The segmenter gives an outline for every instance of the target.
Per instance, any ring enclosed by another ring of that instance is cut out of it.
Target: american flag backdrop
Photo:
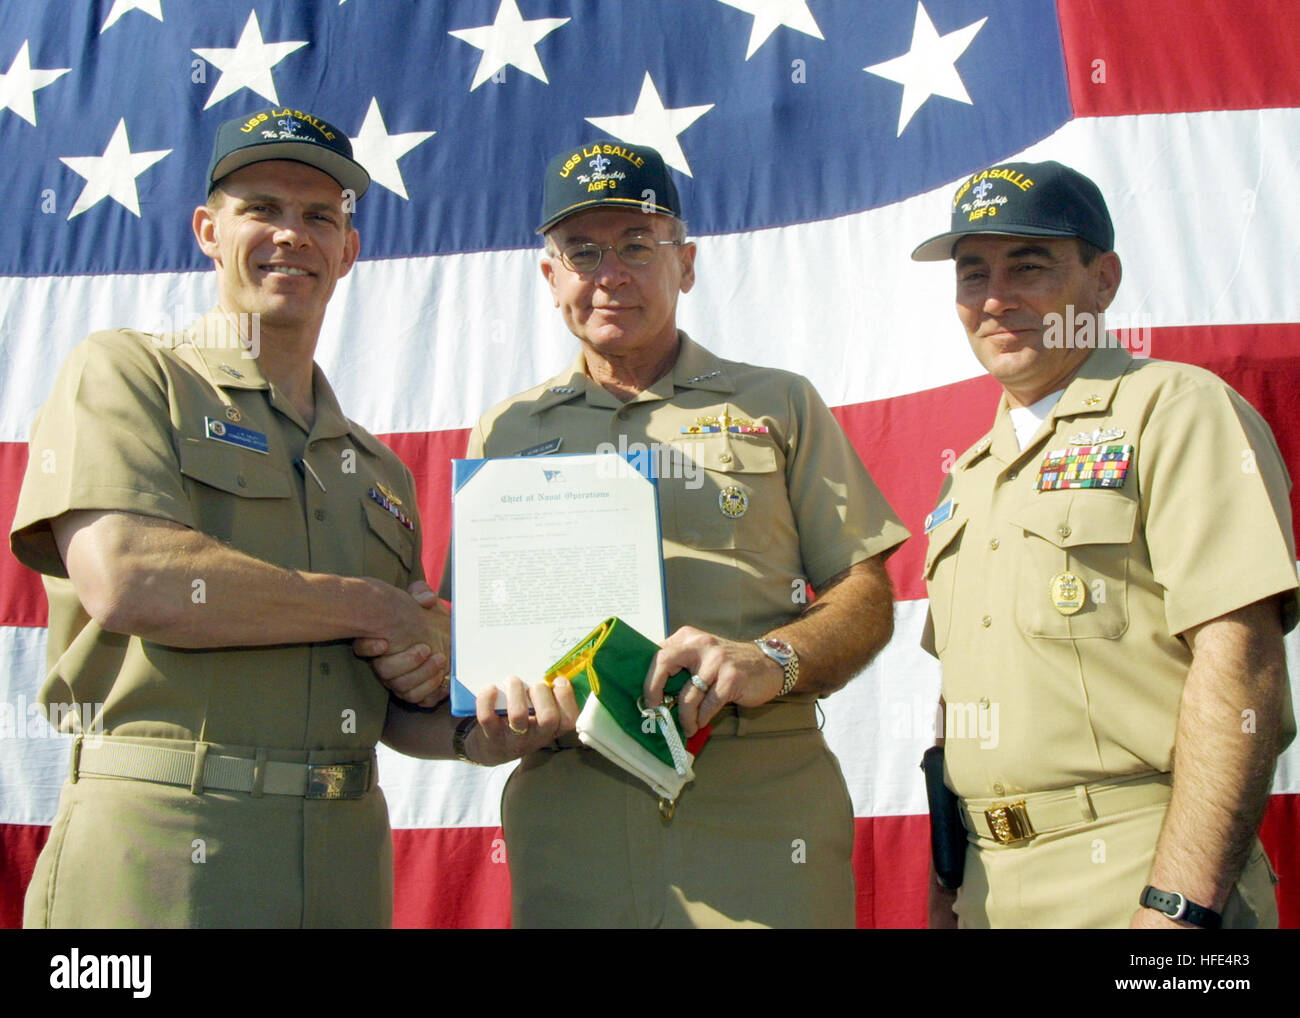
[[[385,439],[413,469],[420,489],[428,575],[439,576],[449,523],[449,467],[479,412],[563,368],[575,349],[537,270],[540,175],[547,158],[567,145],[607,138],[657,147],[673,169],[699,249],[697,286],[679,305],[679,324],[721,356],[794,370],[811,377],[907,526],[918,536],[948,464],[989,426],[998,388],[981,374],[953,312],[951,267],[909,261],[912,246],[945,227],[953,183],[983,165],[1012,158],[1062,160],[1096,179],[1110,203],[1126,273],[1111,317],[1143,331],[1151,355],[1208,366],[1241,391],[1270,421],[1293,474],[1300,473],[1300,66],[1300,4],[1286,0],[206,0],[7,0],[0,4],[0,152],[5,166],[0,254],[0,518],[11,521],[32,420],[66,354],[91,330],[126,325],[157,331],[183,327],[214,304],[215,285],[189,229],[218,123],[268,105],[309,110],[346,130],[375,183],[357,207],[363,259],[335,293],[317,355],[348,414]],[[920,536],[889,560],[898,596],[896,637],[870,669],[825,703],[827,732],[854,795],[860,926],[923,925],[928,842],[919,757],[932,738],[939,669],[917,646],[925,614]],[[508,885],[497,803],[507,772],[384,755],[380,763],[394,830],[398,926],[499,926],[508,923]],[[46,607],[39,580],[4,552],[0,570],[0,925],[18,925],[24,888],[54,813],[69,751],[33,710],[44,667]],[[1283,924],[1300,926],[1300,747],[1282,757],[1263,834],[1282,883]],[[1300,638],[1287,638],[1293,677],[1300,668]]]

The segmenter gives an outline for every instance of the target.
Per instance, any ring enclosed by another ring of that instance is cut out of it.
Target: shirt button
[[[996,537],[989,540],[989,549],[996,550],[999,546],[999,541]]]
[[[321,509],[314,510],[314,516],[317,521],[321,521],[323,522],[326,518],[326,514],[325,510]]]
[[[719,456],[719,461],[723,463],[729,463],[732,461],[732,457],[729,453],[724,453]]]
[[[245,488],[247,484],[245,477],[241,474],[239,474],[236,479],[238,487]]]
[[[1072,532],[1070,527],[1066,524],[1061,524],[1057,529],[1058,534],[1063,538],[1069,537]]]
[[[1016,480],[1018,476],[1018,472],[1013,470],[1007,474],[1007,478],[1012,481]]]
[[[993,791],[996,796],[1003,796],[1005,793],[1005,786],[1000,782],[995,782],[993,786]]]
[[[990,704],[989,697],[985,696],[980,698],[979,703],[980,707],[984,709],[988,708]]]
[[[982,617],[981,622],[982,626],[986,628],[990,627],[992,620],[990,615],[986,615]]]
[[[322,662],[320,666],[320,670],[321,674],[325,675],[329,675],[331,671],[330,663],[326,662]]]

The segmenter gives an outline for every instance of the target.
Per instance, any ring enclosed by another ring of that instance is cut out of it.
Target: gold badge
[[[241,419],[241,414],[238,408],[232,405],[225,408],[225,415],[227,419],[233,423],[239,422]]]
[[[1085,406],[1092,407],[1100,403],[1102,400],[1099,395],[1094,394],[1089,396],[1083,401]]]
[[[398,506],[402,505],[401,499],[394,493],[381,484],[377,482],[375,486],[380,493],[390,502],[394,505]]]
[[[739,487],[732,485],[723,488],[719,494],[719,508],[724,515],[733,519],[738,519],[746,513],[748,506],[748,498],[745,492]]]
[[[1085,604],[1087,599],[1086,588],[1083,582],[1075,575],[1063,572],[1055,575],[1050,582],[1050,593],[1053,604],[1060,614],[1067,616],[1077,613]]]

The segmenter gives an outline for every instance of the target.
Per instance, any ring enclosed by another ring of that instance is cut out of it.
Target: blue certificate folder
[[[452,714],[461,718],[475,714],[476,690],[492,684],[500,690],[506,678],[515,674],[530,686],[603,619],[616,615],[629,618],[629,596],[640,606],[639,621],[628,621],[653,639],[660,640],[668,632],[658,491],[659,464],[669,462],[650,448],[626,452],[588,453],[452,461]],[[501,674],[460,674],[470,645],[475,659],[493,658],[487,669]],[[626,527],[645,525],[641,540]]]

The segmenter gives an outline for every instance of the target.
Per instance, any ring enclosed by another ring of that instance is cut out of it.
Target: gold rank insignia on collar
[[[715,370],[686,379],[686,384],[694,384],[712,378],[720,376],[722,372],[719,368]]]
[[[1092,407],[1097,405],[1102,402],[1102,397],[1096,394],[1092,394],[1083,400],[1085,406]]]

